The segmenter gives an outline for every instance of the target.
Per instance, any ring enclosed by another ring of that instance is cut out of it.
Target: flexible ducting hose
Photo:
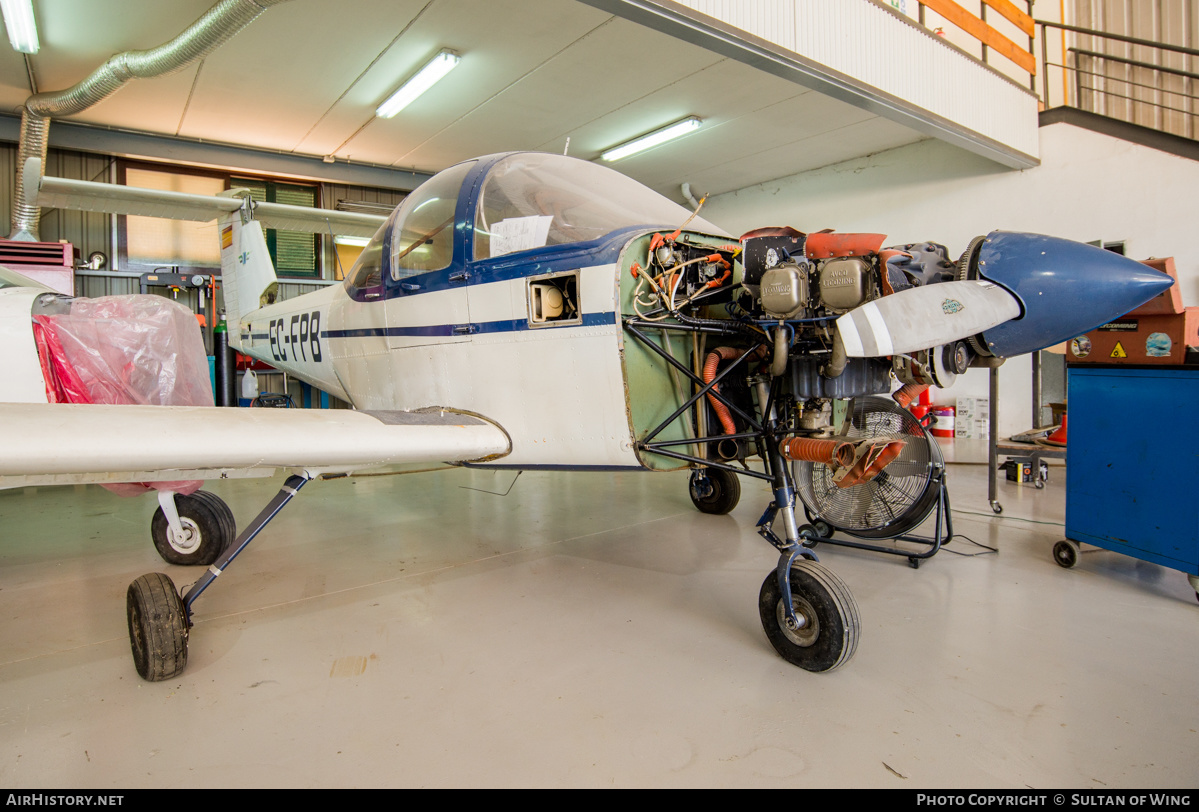
[[[49,125],[51,117],[71,115],[87,109],[116,92],[132,78],[149,78],[169,74],[205,57],[236,34],[270,7],[289,0],[222,0],[173,40],[151,50],[125,52],[115,55],[89,76],[72,87],[62,91],[36,94],[27,100],[23,112],[10,240],[37,241],[41,210],[28,199],[23,177],[23,168],[28,157],[39,158],[45,166]]]

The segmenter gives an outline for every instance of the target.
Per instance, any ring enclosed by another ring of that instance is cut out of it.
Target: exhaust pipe
[[[821,463],[833,468],[833,483],[840,488],[846,488],[872,480],[901,453],[906,444],[903,440],[880,439],[846,440],[794,438],[779,445],[782,456],[788,460]]]

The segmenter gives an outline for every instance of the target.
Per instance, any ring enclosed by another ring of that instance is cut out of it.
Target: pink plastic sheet
[[[34,330],[50,402],[120,404],[213,406],[214,402],[205,350],[197,321],[189,309],[164,297],[149,295],[130,295],[73,300],[68,314],[34,316]],[[152,488],[190,494],[201,486],[199,481],[104,486],[121,495],[134,495]]]

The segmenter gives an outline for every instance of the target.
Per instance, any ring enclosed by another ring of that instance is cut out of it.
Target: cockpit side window
[[[358,289],[370,288],[379,286],[382,282],[383,248],[386,232],[390,224],[385,222],[377,231],[369,243],[362,251],[347,277],[347,287]]]
[[[396,218],[392,241],[391,271],[393,280],[447,268],[453,261],[454,220],[459,193],[466,176],[473,167],[473,162],[467,162],[450,168],[436,175],[413,191],[403,202]]]

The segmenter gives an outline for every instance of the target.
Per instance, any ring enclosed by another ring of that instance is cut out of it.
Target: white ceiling
[[[686,138],[617,163],[615,168],[678,200],[680,183],[690,182],[696,194],[724,192],[919,140],[923,135],[871,113],[574,0],[292,0],[268,10],[207,59],[168,76],[132,81],[106,100],[68,120],[167,136],[205,140],[431,173],[478,154],[525,149],[561,152],[570,138],[569,154],[591,160],[610,146],[692,114],[704,119],[704,128]],[[29,61],[39,91],[64,90],[87,76],[113,54],[132,49],[152,49],[174,38],[211,6],[214,0],[33,0],[43,47]],[[373,117],[376,105],[442,47],[459,52],[463,62],[441,84],[390,121]],[[24,58],[4,45],[0,50],[0,111],[18,114],[31,89]]]

